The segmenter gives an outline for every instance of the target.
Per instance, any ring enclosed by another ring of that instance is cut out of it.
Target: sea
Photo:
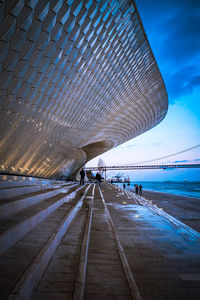
[[[130,190],[130,189],[134,190],[134,184],[141,184],[143,188],[143,190],[148,190],[166,193],[170,194],[179,195],[190,197],[200,198],[200,181],[196,182],[191,182],[187,181],[182,182],[168,181],[143,181],[139,182],[130,182],[130,186],[127,186],[127,183],[126,185],[126,189]],[[123,187],[123,183],[115,183],[115,184],[121,186],[119,187]]]

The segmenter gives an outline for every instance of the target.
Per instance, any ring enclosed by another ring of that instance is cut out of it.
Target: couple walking
[[[135,193],[138,194],[139,192],[139,195],[142,195],[142,186],[140,183],[139,187],[137,183],[135,186]]]

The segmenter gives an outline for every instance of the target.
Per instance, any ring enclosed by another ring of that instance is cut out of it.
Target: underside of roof
[[[136,8],[133,1],[93,1],[89,0],[81,1],[70,0],[66,1],[44,0],[26,1],[15,0],[0,2],[1,6],[0,42],[1,52],[0,87],[0,171],[4,172],[49,177],[69,176],[94,157],[150,129],[159,123],[166,114],[168,106],[168,99],[164,84],[147,39]]]

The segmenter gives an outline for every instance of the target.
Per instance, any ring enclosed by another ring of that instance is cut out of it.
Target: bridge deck
[[[164,164],[146,165],[130,165],[112,166],[92,167],[87,167],[86,170],[94,171],[98,171],[100,169],[101,171],[114,170],[125,170],[142,169],[164,169],[189,168],[200,168],[200,164],[196,164]]]

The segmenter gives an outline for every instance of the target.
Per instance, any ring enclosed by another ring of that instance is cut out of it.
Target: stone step
[[[5,188],[14,187],[21,186],[19,185],[23,186],[34,185],[38,185],[39,183],[35,181],[27,179],[28,180],[7,180],[9,181],[0,180],[0,189]]]
[[[46,179],[30,177],[21,176],[7,175],[0,175],[0,188],[4,188],[17,186],[24,185],[36,185],[47,184],[47,181],[50,185],[51,184],[55,182],[55,180]],[[61,181],[57,181],[57,183],[59,182]]]
[[[57,248],[34,293],[32,300],[53,299],[123,299],[131,300],[140,298],[132,298],[130,292],[126,277],[119,255],[116,244],[104,206],[98,187],[97,185],[92,197],[87,197],[91,202],[84,205],[68,231],[64,236],[60,244]],[[94,196],[94,202],[92,200]]]
[[[48,299],[48,295],[47,290],[49,291],[54,299],[58,298],[60,294],[64,291],[64,295],[65,299],[73,299],[73,296],[76,284],[76,279],[78,274],[78,270],[81,265],[81,261],[85,262],[84,257],[81,257],[81,252],[83,240],[83,235],[87,216],[88,208],[84,205],[73,222],[73,227],[72,225],[64,236],[61,242],[57,248],[52,259],[49,264],[40,282],[37,287],[33,296],[33,300],[40,299]],[[82,283],[81,278],[78,282]],[[74,298],[77,299],[83,299],[81,298]],[[57,290],[57,293],[54,291]]]
[[[59,185],[63,185],[72,184],[72,181],[70,182],[63,181],[51,179],[47,179],[30,177],[20,176],[4,175],[0,175],[0,190],[3,188],[7,188],[12,187],[34,185],[40,186],[44,186],[48,185],[50,186]]]
[[[84,187],[76,186],[69,190],[65,190],[61,189],[59,194],[44,200],[21,211],[16,213],[11,216],[3,217],[0,218],[0,245],[1,243],[0,251],[0,255],[3,255],[4,253],[21,239],[36,226],[40,223],[53,212],[65,202],[70,202],[71,200],[79,190]]]
[[[51,197],[59,193],[61,189],[60,187],[55,185],[54,188],[48,188],[41,191],[38,191],[30,193],[23,195],[13,197],[4,199],[0,201],[0,217],[7,216],[11,215],[15,213],[39,202],[49,197]],[[73,183],[72,185],[68,185],[62,186],[62,190],[66,189],[66,190],[70,188],[71,187],[75,186]]]
[[[18,196],[27,194],[33,192],[40,191],[47,188],[48,187],[52,187],[48,184],[44,184],[40,185],[23,185],[11,187],[3,188],[0,189],[0,200]]]
[[[55,251],[74,218],[82,206],[83,200],[90,188],[88,184],[80,188],[72,202],[68,202],[64,203],[41,223],[30,232],[4,255],[0,257],[0,293],[3,299],[30,299],[30,296],[40,280]],[[12,268],[7,267],[12,265]]]
[[[62,181],[63,182],[58,182],[46,180],[41,180],[40,182],[32,184],[29,183],[31,182],[21,181],[18,180],[16,185],[16,182],[10,182],[12,183],[8,186],[0,187],[0,200],[18,196],[27,194],[32,192],[39,191],[43,190],[43,189],[66,186],[71,185],[76,183],[72,182],[67,183]]]

